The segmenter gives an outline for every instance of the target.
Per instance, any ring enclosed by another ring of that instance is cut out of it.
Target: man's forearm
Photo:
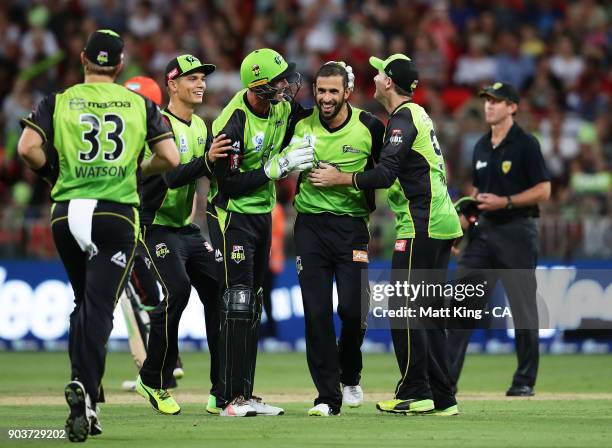
[[[542,182],[520,193],[511,196],[511,200],[514,207],[525,207],[535,205],[549,199],[551,190],[551,186],[550,182]]]

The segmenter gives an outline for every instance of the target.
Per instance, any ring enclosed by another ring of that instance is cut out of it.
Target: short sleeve
[[[29,127],[36,131],[41,137],[44,143],[51,141],[53,141],[53,117],[56,99],[56,94],[52,94],[43,98],[29,116],[21,120],[22,127]]]
[[[170,138],[174,138],[172,131],[166,120],[164,120],[162,114],[157,106],[152,101],[147,98],[144,98],[145,101],[147,126],[146,141],[151,146],[159,141]]]

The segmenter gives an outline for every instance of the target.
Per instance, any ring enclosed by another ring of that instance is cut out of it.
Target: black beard
[[[346,101],[342,100],[336,105],[336,106],[332,112],[333,113],[329,116],[324,115],[321,110],[321,106],[320,103],[317,103],[317,107],[319,111],[319,115],[322,119],[326,121],[330,121],[334,119],[338,114],[342,108]]]

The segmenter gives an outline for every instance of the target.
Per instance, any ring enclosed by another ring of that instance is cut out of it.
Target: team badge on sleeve
[[[394,129],[391,131],[391,135],[389,140],[392,145],[395,146],[400,145],[403,141],[403,134],[401,129]]]

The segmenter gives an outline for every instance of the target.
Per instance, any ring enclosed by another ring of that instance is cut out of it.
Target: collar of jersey
[[[164,111],[179,121],[183,123],[188,126],[191,126],[191,120],[189,121],[187,121],[179,117],[174,114],[167,108],[165,108]]]
[[[400,108],[406,104],[410,103],[411,102],[410,100],[406,100],[398,105],[389,115],[389,117],[393,116]]]
[[[321,118],[320,111],[318,114],[319,120],[322,126],[330,133],[334,133],[339,131],[345,127],[350,121],[352,116],[352,109],[349,103],[347,103],[348,111],[347,117],[343,123],[339,126],[335,128],[329,128],[328,126]]]
[[[247,92],[245,91],[243,98],[245,104],[250,113],[254,115],[259,118],[266,119],[268,118],[269,114],[260,114],[255,111],[252,107],[248,101],[247,96]],[[269,106],[272,107],[272,105]]]
[[[487,134],[487,138],[486,142],[488,143],[488,148],[492,150],[496,150],[502,146],[505,145],[514,140],[518,132],[518,126],[515,121],[507,134],[501,142],[494,149],[491,142],[492,130],[489,130]]]

